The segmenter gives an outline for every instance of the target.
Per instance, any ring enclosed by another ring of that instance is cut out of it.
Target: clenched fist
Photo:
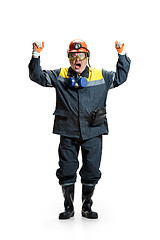
[[[44,47],[44,42],[38,41],[33,43],[33,47],[32,56],[36,58],[38,58],[40,55],[40,53]]]
[[[116,41],[115,43],[115,47],[118,53],[122,53],[124,49],[124,43],[123,43]]]

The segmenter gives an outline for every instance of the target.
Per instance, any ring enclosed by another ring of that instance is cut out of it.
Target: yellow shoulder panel
[[[103,79],[102,70],[103,69],[98,69],[94,68],[90,69],[92,68],[89,68],[89,77],[88,81],[94,81]]]
[[[70,68],[61,68],[60,74],[59,75],[65,78],[70,78],[66,75],[68,74],[68,69]]]

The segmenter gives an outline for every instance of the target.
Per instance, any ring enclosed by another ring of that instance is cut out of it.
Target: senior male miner
[[[102,69],[91,68],[89,62],[90,56],[90,52],[85,41],[78,39],[71,41],[67,54],[70,63],[70,67],[51,70],[42,70],[40,63],[40,53],[44,46],[44,42],[37,42],[33,43],[33,47],[32,58],[29,64],[29,75],[31,80],[45,87],[54,87],[56,91],[56,106],[54,114],[55,118],[53,130],[53,133],[60,135],[59,154],[59,167],[56,172],[56,175],[62,188],[64,199],[64,203],[65,211],[59,214],[59,219],[68,219],[74,216],[74,208],[73,204],[74,196],[74,186],[76,181],[77,171],[79,167],[78,155],[81,148],[82,156],[82,165],[80,172],[82,187],[82,216],[87,218],[94,219],[98,218],[98,214],[91,209],[92,203],[92,198],[95,187],[101,177],[100,165],[102,149],[102,135],[108,134],[108,127],[106,115],[106,102],[108,91],[113,88],[117,87],[125,82],[127,78],[130,66],[130,60],[124,52],[124,44],[117,41],[115,43],[115,47],[118,53],[118,59],[115,72]]]

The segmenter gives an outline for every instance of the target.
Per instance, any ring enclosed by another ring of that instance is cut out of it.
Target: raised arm
[[[131,61],[129,57],[127,56],[125,51],[124,48],[125,45],[117,41],[116,40],[115,45],[116,49],[118,53],[118,60],[116,66],[116,72],[110,72],[103,70],[103,75],[105,80],[107,84],[109,89],[117,87],[125,82],[127,79]]]
[[[44,47],[44,42],[37,42],[33,43],[32,59],[31,60],[28,67],[29,67],[29,76],[31,80],[37,83],[42,86],[47,87],[55,87],[56,80],[58,75],[59,75],[60,69],[54,70],[53,71],[43,70],[42,69],[40,65],[40,53]]]

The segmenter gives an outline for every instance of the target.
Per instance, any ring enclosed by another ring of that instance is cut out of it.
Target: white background
[[[69,239],[95,239],[122,240],[160,239],[160,165],[159,142],[160,137],[159,92],[160,85],[159,70],[159,55],[160,51],[159,30],[159,1],[154,0],[150,1],[146,0],[132,1],[123,0],[106,1],[102,0],[96,1],[75,1],[71,0],[65,1],[60,0],[32,1],[9,0],[2,3],[0,10],[1,35],[0,40],[1,77],[0,98],[0,136],[1,140],[0,163],[0,239],[34,240]],[[45,40],[45,47],[41,55],[41,64],[43,69],[53,69],[70,66],[65,53],[71,40],[81,38],[86,41],[91,52],[91,66],[98,68],[115,71],[117,55],[114,45],[116,40],[125,42],[127,52],[132,61],[127,82],[118,88],[111,90],[108,96],[107,109],[110,134],[103,138],[103,155],[101,167],[102,178],[96,188],[93,200],[94,202],[93,209],[99,213],[99,220],[93,220],[81,219],[81,187],[79,175],[77,180],[75,198],[75,217],[68,221],[58,221],[58,215],[63,209],[63,197],[55,173],[58,166],[58,152],[59,136],[52,133],[53,118],[52,114],[55,107],[55,90],[51,88],[44,88],[29,80],[28,71],[28,64],[31,58],[32,42],[39,40]]]

